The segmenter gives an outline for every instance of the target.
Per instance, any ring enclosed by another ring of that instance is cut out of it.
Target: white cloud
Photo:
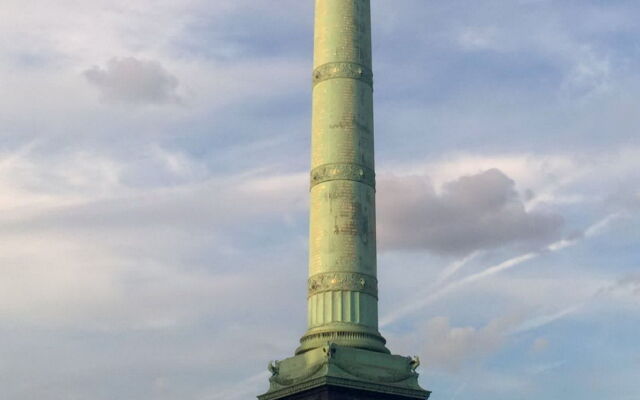
[[[583,161],[567,154],[529,154],[525,153],[507,154],[480,154],[450,153],[445,156],[429,162],[397,165],[388,166],[388,171],[396,175],[426,175],[433,183],[436,193],[446,183],[467,175],[476,175],[491,169],[498,169],[517,183],[515,187],[526,202],[527,210],[538,204],[562,202],[567,195],[558,191],[581,178],[585,174],[589,174],[593,165],[583,165]],[[527,192],[531,192],[533,196],[527,196]]]
[[[429,180],[437,194],[441,194],[440,188],[444,188],[444,184],[466,175],[476,175],[491,169],[498,169],[515,182],[513,189],[517,191],[525,204],[526,210],[545,210],[552,207],[594,203],[613,200],[630,205],[636,203],[637,193],[630,193],[626,183],[640,180],[636,163],[640,156],[640,147],[633,145],[611,148],[594,153],[563,151],[547,153],[532,153],[476,154],[453,152],[427,162],[396,163],[382,166],[381,171],[396,176],[419,176]]]

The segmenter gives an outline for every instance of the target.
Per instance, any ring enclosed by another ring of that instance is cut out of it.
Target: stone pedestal
[[[257,397],[260,400],[293,399],[334,400],[371,400],[375,399],[396,400],[427,400],[430,394],[419,386],[415,370],[419,364],[418,358],[405,357],[328,343],[321,347],[269,365],[271,373],[269,392]]]
[[[423,400],[429,397],[429,392],[418,397],[394,394],[379,391],[375,391],[329,383],[283,397],[280,399],[293,400],[414,400],[419,399]]]

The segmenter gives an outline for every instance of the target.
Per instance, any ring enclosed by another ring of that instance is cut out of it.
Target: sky
[[[312,0],[84,0],[0,0],[0,397],[4,400],[224,400],[248,399],[267,391],[267,362],[291,356],[306,328],[306,296],[313,6]],[[640,2],[628,0],[448,0],[382,0],[373,2],[377,195],[381,330],[394,354],[421,356],[420,381],[436,400],[638,399],[640,395],[640,114],[637,107],[640,96]]]

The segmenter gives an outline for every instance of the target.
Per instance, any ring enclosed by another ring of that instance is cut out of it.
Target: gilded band
[[[372,187],[375,188],[375,172],[371,169],[358,164],[342,163],[332,163],[330,164],[325,164],[313,169],[311,172],[310,183],[312,188],[316,185],[327,181],[338,180],[349,180],[363,183]]]
[[[373,296],[377,298],[377,280],[374,276],[351,272],[332,272],[317,274],[308,279],[308,296],[310,297],[321,292],[334,291],[353,291],[362,292]]]
[[[373,89],[373,74],[371,70],[361,64],[350,62],[332,62],[320,66],[313,71],[313,84],[314,86],[321,82],[331,79],[340,78],[354,79],[359,80],[367,84]]]

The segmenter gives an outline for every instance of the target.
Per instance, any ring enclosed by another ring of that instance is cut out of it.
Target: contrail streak
[[[540,253],[528,253],[510,259],[489,268],[479,273],[471,275],[449,284],[419,300],[412,303],[398,310],[380,321],[380,326],[384,327],[409,314],[420,309],[438,299],[444,295],[460,287],[494,274],[522,263],[538,256]]]
[[[533,318],[525,321],[518,326],[508,332],[507,331],[507,335],[512,335],[527,332],[544,326],[554,322],[568,315],[572,314],[577,311],[584,306],[585,303],[581,303],[564,309],[557,312],[553,314],[544,315]]]
[[[389,321],[390,318],[395,320],[400,317],[410,313],[422,307],[432,301],[431,296],[435,293],[435,289],[475,257],[481,253],[479,252],[475,252],[459,260],[457,260],[449,264],[438,277],[435,282],[427,287],[426,289],[414,294],[415,298],[423,298],[426,302],[415,303],[409,304],[397,310],[391,317],[383,318],[380,322],[380,326],[384,326],[393,321]]]
[[[490,267],[478,273],[473,274],[451,283],[429,294],[425,297],[406,306],[387,316],[380,321],[380,326],[384,327],[411,313],[420,309],[452,291],[461,287],[512,268],[516,266],[536,258],[548,252],[555,252],[573,246],[582,240],[580,237],[575,239],[562,239],[551,244],[541,251],[531,252],[517,256]],[[582,238],[589,238],[601,234],[612,221],[619,217],[618,213],[609,215],[586,229]],[[455,270],[455,266],[446,269]]]
[[[457,272],[469,262],[478,256],[482,252],[476,251],[459,260],[454,261],[447,266],[438,277],[433,285],[434,286],[438,286],[442,284],[446,280]]]
[[[604,232],[609,225],[615,220],[622,217],[623,213],[613,213],[604,218],[598,222],[592,225],[587,229],[585,230],[584,237],[590,237],[598,235]]]

